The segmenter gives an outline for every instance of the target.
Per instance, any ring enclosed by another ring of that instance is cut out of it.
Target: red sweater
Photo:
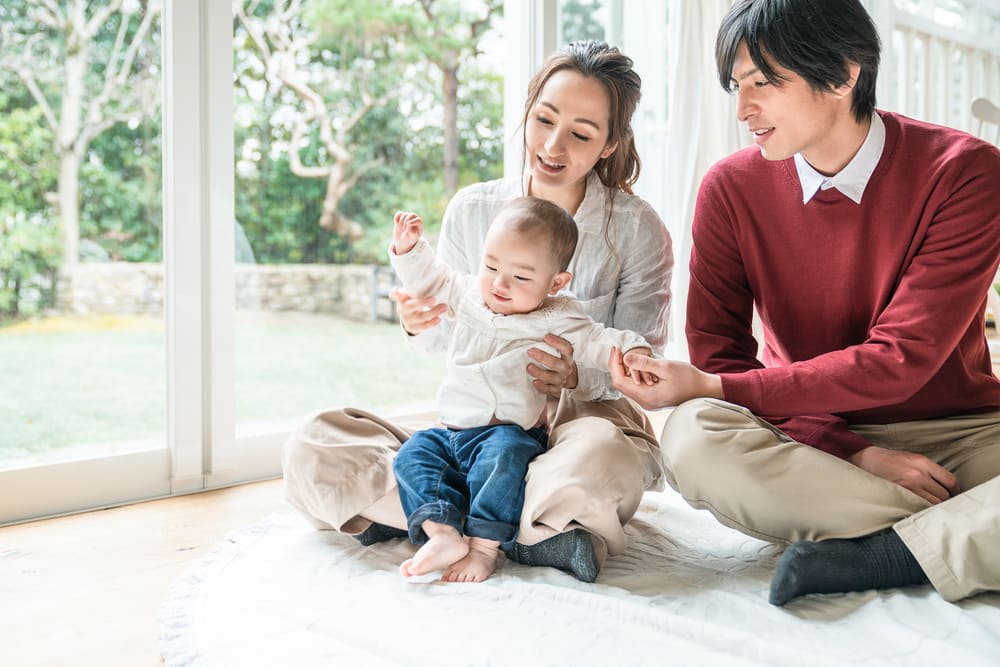
[[[721,375],[725,400],[745,406],[798,440],[844,458],[871,444],[847,429],[850,423],[892,423],[1000,409],[1000,382],[993,374],[984,329],[984,305],[1000,259],[1000,150],[967,134],[880,111],[887,130],[883,153],[858,205],[835,189],[821,190],[805,206],[793,159],[769,163],[755,146],[734,153],[713,166],[702,182],[695,211],[686,330],[692,363],[704,370]],[[762,364],[758,359],[749,321],[755,303],[766,332]]]

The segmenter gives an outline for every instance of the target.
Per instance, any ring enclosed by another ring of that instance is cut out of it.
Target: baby
[[[557,205],[536,197],[519,197],[501,208],[488,230],[478,277],[454,271],[437,259],[423,235],[423,221],[415,213],[396,213],[390,260],[407,290],[416,296],[431,295],[449,307],[445,317],[452,322],[447,373],[437,396],[443,427],[416,432],[399,450],[393,465],[411,542],[422,545],[413,557],[402,564],[401,573],[408,577],[442,571],[445,581],[479,582],[494,572],[499,554],[513,548],[520,519],[528,463],[546,450],[547,432],[544,427],[546,396],[535,389],[526,370],[528,348],[552,349],[541,341],[550,332],[573,343],[575,362],[604,370],[612,347],[652,357],[652,349],[640,335],[596,324],[571,295],[557,295],[572,279],[567,269],[575,251],[578,233],[573,217]],[[636,372],[631,374],[636,382],[651,383],[655,380]]]

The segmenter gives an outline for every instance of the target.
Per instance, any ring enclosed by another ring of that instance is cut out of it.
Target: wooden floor
[[[4,667],[65,666],[138,667],[162,665],[158,648],[160,603],[173,580],[194,560],[208,551],[232,530],[254,522],[276,510],[285,509],[280,479],[77,515],[0,528],[0,664]]]

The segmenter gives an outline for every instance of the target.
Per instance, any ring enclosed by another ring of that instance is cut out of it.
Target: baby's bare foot
[[[473,537],[469,539],[469,550],[465,557],[451,565],[442,576],[442,580],[450,582],[464,582],[468,583],[485,581],[496,569],[497,561],[500,554],[498,541]]]
[[[400,566],[400,570],[404,577],[418,576],[443,569],[463,558],[469,551],[469,545],[459,532],[449,526],[426,521],[421,526],[430,538],[417,552],[413,558],[407,560]]]

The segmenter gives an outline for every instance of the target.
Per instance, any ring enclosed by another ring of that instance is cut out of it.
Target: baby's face
[[[559,290],[554,280],[558,272],[547,246],[504,225],[494,223],[487,234],[479,277],[480,292],[485,303],[493,312],[504,315],[532,312],[540,306],[548,294]]]

